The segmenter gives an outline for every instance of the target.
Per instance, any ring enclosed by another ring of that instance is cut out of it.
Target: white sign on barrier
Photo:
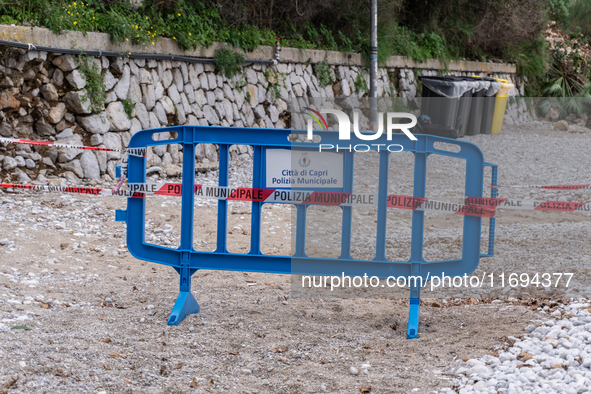
[[[268,149],[266,152],[266,188],[280,187],[299,187],[342,188],[344,175],[343,156],[341,153],[322,152],[314,151],[302,151],[282,149]]]

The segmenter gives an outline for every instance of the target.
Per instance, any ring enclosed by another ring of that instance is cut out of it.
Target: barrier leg
[[[200,307],[191,292],[191,276],[194,272],[191,271],[188,265],[188,259],[182,261],[181,267],[176,269],[180,276],[180,291],[168,321],[168,325],[172,325],[177,326],[189,314],[199,313]]]
[[[408,322],[407,339],[412,339],[417,338],[418,334],[419,318],[419,310],[420,298],[410,298],[409,318]]]
[[[181,291],[178,296],[169,318],[168,325],[177,326],[188,314],[192,314],[200,312],[200,307],[191,292],[185,292]]]

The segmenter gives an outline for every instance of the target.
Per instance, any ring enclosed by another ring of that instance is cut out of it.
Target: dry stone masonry
[[[246,65],[241,73],[229,79],[215,70],[213,64],[175,61],[96,57],[90,59],[104,75],[105,104],[99,111],[93,110],[85,75],[80,69],[80,59],[73,55],[64,55],[0,46],[0,136],[117,149],[125,148],[134,134],[143,129],[177,125],[192,125],[238,127],[286,128],[291,126],[288,102],[295,97],[343,97],[368,95],[365,89],[359,89],[359,76],[368,83],[367,69],[357,66],[331,65],[333,83],[325,87],[320,84],[311,63],[280,63],[275,66],[256,64]],[[95,152],[39,146],[4,146],[0,144],[0,179],[11,182],[78,184],[83,180],[112,182],[122,154],[114,152]],[[379,72],[378,95],[413,99],[418,93],[417,73],[436,76],[442,70],[381,68]],[[148,167],[156,167],[160,173],[175,176],[181,173],[182,153],[178,145],[152,147],[147,156]],[[204,144],[197,147],[196,154],[197,169],[203,171],[216,168],[218,155],[216,145]],[[232,160],[251,155],[251,147],[235,145],[230,152]],[[508,111],[516,112],[508,122],[521,121],[527,112],[510,103]],[[517,82],[514,74],[497,75]],[[160,139],[171,138],[167,133],[161,133]],[[522,86],[511,94],[524,93]],[[455,75],[472,75],[468,71]]]

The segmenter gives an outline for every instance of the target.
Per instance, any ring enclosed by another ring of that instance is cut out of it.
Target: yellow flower
[[[126,37],[126,41],[129,41],[128,37],[127,39]]]
[[[176,40],[176,37],[173,36],[173,39]]]
[[[178,12],[178,16],[181,16],[180,12],[179,14]]]
[[[137,34],[137,38],[138,37],[141,35]]]
[[[153,43],[152,41],[152,45],[155,45],[154,41]]]
[[[131,52],[128,52],[129,55],[131,55]]]
[[[93,21],[95,18],[96,17],[93,17]]]
[[[77,21],[74,21],[73,24],[76,25],[77,23]]]
[[[148,20],[148,17],[146,15],[146,20]]]
[[[75,6],[78,4],[75,2],[72,4]]]
[[[189,31],[189,36],[191,36],[191,33]]]

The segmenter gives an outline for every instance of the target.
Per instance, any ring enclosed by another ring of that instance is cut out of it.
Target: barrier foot
[[[175,326],[179,325],[182,320],[189,314],[194,314],[200,312],[200,307],[191,292],[180,292],[168,320],[168,326]]]
[[[411,298],[410,300],[409,317],[408,324],[407,339],[413,339],[418,337],[419,315],[419,310],[420,298]]]

